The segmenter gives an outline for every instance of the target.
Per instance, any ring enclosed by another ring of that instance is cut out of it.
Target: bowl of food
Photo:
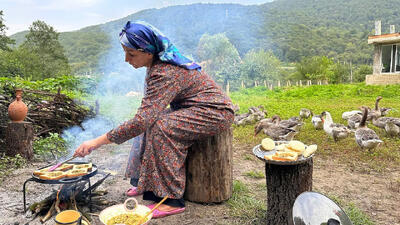
[[[100,221],[105,225],[115,225],[119,224],[132,225],[147,225],[152,218],[152,214],[149,214],[145,219],[144,217],[152,210],[146,206],[138,204],[137,200],[134,198],[129,198],[122,204],[114,205],[102,210],[99,216]],[[134,201],[135,205],[134,209],[128,209],[127,205],[129,201]]]

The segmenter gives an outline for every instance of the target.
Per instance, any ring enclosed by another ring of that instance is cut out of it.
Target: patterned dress
[[[147,87],[141,104],[134,118],[107,133],[107,138],[114,143],[120,144],[143,133],[143,142],[133,146],[141,149],[141,153],[130,157],[130,161],[140,162],[140,166],[133,162],[128,163],[128,171],[139,178],[138,185],[138,193],[153,192],[155,196],[162,197],[167,196],[172,199],[181,199],[184,195],[186,178],[185,169],[185,162],[188,148],[192,145],[194,141],[200,139],[217,134],[221,130],[228,129],[233,121],[234,115],[231,101],[207,74],[194,70],[188,70],[181,67],[158,61],[149,69],[145,82]]]

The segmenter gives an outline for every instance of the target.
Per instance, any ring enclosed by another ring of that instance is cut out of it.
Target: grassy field
[[[294,116],[298,116],[301,108],[307,108],[312,110],[315,114],[319,114],[324,111],[329,111],[333,118],[334,122],[348,125],[341,117],[341,114],[346,111],[357,110],[359,106],[364,106],[374,107],[376,96],[382,96],[383,98],[380,102],[380,107],[391,107],[392,109],[387,116],[400,117],[400,85],[380,86],[368,86],[361,84],[342,84],[340,85],[331,85],[304,87],[297,87],[269,90],[263,87],[242,90],[242,91],[231,93],[232,101],[240,106],[240,113],[245,113],[250,106],[254,106],[263,105],[268,112],[267,118],[277,114],[284,119]],[[370,124],[369,127],[375,130],[384,142],[381,146],[370,152],[361,150],[357,145],[353,135],[336,143],[329,139],[323,130],[315,130],[311,123],[311,119],[307,119],[305,125],[295,139],[302,141],[307,144],[317,144],[319,148],[318,154],[331,157],[341,158],[343,162],[347,163],[350,165],[360,161],[368,164],[370,169],[379,171],[394,164],[400,165],[400,139],[396,139],[387,137],[384,131],[377,128]],[[264,136],[253,137],[254,131],[254,124],[245,126],[236,126],[234,132],[235,139],[242,143],[254,144],[259,143]],[[341,157],[343,153],[348,157]]]
[[[393,109],[387,116],[400,117],[400,85],[380,86],[367,86],[363,84],[342,84],[340,85],[329,85],[305,87],[294,87],[269,90],[263,87],[245,89],[230,94],[232,101],[240,106],[239,114],[247,112],[249,107],[263,105],[268,112],[267,118],[277,114],[284,119],[294,116],[298,116],[301,108],[311,109],[315,114],[319,114],[323,111],[329,111],[336,123],[348,124],[340,116],[345,111],[357,110],[362,105],[374,107],[376,96],[383,96],[379,107],[389,107]],[[377,128],[371,124],[367,125],[376,131],[384,143],[372,151],[362,151],[357,145],[353,135],[336,143],[332,139],[328,139],[323,130],[315,130],[311,123],[311,119],[307,119],[305,125],[295,138],[307,144],[318,144],[317,155],[322,158],[336,160],[350,169],[364,173],[376,172],[380,173],[390,168],[398,168],[400,164],[400,139],[386,137],[385,131]],[[259,184],[245,183],[235,179],[233,198],[228,202],[233,216],[241,217],[245,224],[261,224],[265,219],[266,202],[264,197],[253,196],[257,189],[266,189]],[[254,136],[254,124],[243,126],[234,126],[234,143],[252,146],[259,144],[265,135]],[[354,224],[375,224],[369,217],[352,202],[345,202],[337,197],[329,196],[343,206]],[[265,179],[261,171],[247,171],[243,175],[249,179],[261,181]],[[243,160],[252,160],[250,154],[243,155]],[[248,209],[243,212],[243,208]]]

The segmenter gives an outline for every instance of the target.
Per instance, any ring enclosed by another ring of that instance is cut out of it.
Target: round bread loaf
[[[261,146],[264,150],[269,151],[273,150],[275,147],[275,143],[272,139],[268,138],[266,138],[261,141]]]

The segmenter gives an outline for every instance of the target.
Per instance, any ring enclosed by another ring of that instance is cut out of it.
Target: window
[[[384,45],[386,46],[382,46],[382,58],[381,56],[382,62],[382,73],[389,73],[391,70],[390,66],[391,68],[392,45]]]
[[[397,52],[395,59],[396,63],[395,69],[395,72],[400,72],[400,52],[399,48],[400,50],[400,45],[398,45],[396,46]]]
[[[400,74],[400,45],[385,45],[383,46],[382,47],[382,55],[381,59],[382,73],[392,73],[399,72]]]

